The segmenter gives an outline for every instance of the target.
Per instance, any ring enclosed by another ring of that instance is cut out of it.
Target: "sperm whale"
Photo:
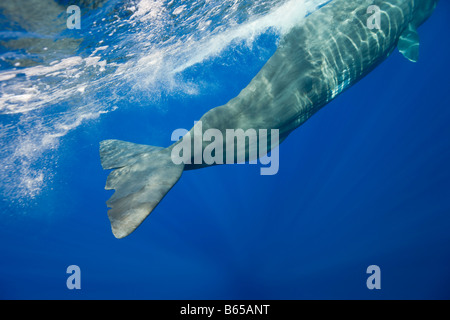
[[[419,55],[419,38],[416,29],[431,16],[439,0],[333,0],[310,15],[299,25],[293,28],[281,39],[278,49],[249,84],[240,94],[224,105],[211,109],[199,121],[202,125],[200,132],[195,126],[182,138],[167,148],[142,145],[116,140],[107,140],[100,142],[100,153],[101,165],[105,170],[114,169],[107,178],[105,189],[116,191],[107,202],[113,235],[118,238],[126,237],[135,230],[154,209],[181,177],[183,171],[202,168],[211,165],[204,161],[194,161],[208,146],[204,143],[199,147],[189,140],[191,161],[184,163],[173,162],[173,151],[189,138],[213,129],[224,134],[230,129],[239,130],[277,130],[279,144],[293,131],[329,102],[365,76],[390,55],[396,47],[407,59],[416,62]],[[251,147],[249,143],[242,151],[237,150],[233,156],[251,160]],[[258,139],[268,139],[269,135]],[[274,146],[270,145],[267,152]]]

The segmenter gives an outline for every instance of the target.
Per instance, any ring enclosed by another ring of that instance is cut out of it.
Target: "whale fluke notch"
[[[177,165],[172,162],[170,150],[158,147],[136,144],[118,140],[105,140],[100,143],[100,155],[102,167],[106,169],[115,169],[108,176],[105,189],[110,190],[114,189],[115,193],[106,203],[109,208],[108,215],[113,233],[116,238],[124,238],[135,230],[153,210],[179,179],[184,169],[184,164]]]

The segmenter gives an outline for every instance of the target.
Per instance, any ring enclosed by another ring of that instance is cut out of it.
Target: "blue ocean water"
[[[160,146],[171,145],[170,135],[176,128],[190,128],[207,110],[225,103],[241,91],[276,50],[277,42],[299,15],[300,19],[325,1],[163,1],[141,0],[85,1],[22,0],[0,3],[0,167],[0,299],[450,299],[450,154],[449,41],[447,36],[450,8],[448,1],[441,1],[432,17],[420,29],[420,61],[413,65],[396,51],[386,62],[307,121],[280,146],[280,171],[275,176],[261,176],[257,165],[229,165],[184,172],[181,179],[144,223],[131,236],[117,241],[111,233],[105,201],[113,194],[103,189],[108,172],[101,169],[97,144],[107,138]],[[81,29],[67,30],[65,9],[72,3],[81,6]],[[368,290],[366,269],[373,264],[381,268],[381,290]],[[81,272],[81,290],[69,290],[66,285],[69,265],[79,265]]]

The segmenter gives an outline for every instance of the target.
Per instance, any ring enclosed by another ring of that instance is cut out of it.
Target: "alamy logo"
[[[66,24],[68,29],[81,29],[81,12],[79,7],[75,5],[72,5],[67,8],[66,12],[71,15],[67,18],[67,20]]]
[[[366,283],[367,287],[370,291],[375,289],[380,290],[381,288],[381,270],[379,266],[375,265],[372,265],[367,268],[367,274],[371,274],[368,278]]]
[[[367,27],[371,30],[376,29],[380,30],[381,28],[381,10],[378,6],[374,5],[370,6],[369,6],[367,10],[367,14],[371,14],[367,21]]]
[[[75,265],[71,265],[67,268],[66,272],[67,274],[71,274],[67,279],[66,284],[67,288],[71,290],[76,289],[81,289],[81,271],[79,266]]]
[[[262,167],[260,171],[262,175],[274,175],[278,172],[279,166],[279,151],[277,147],[279,144],[279,129],[274,129],[270,130],[264,129],[254,130],[256,129],[231,129],[221,130],[211,128],[203,131],[202,122],[198,121],[194,125],[192,133],[185,129],[178,129],[174,131],[171,137],[171,141],[179,141],[173,148],[171,154],[172,162],[177,165],[182,164],[188,165],[193,164],[199,165],[204,164],[208,165],[244,163],[248,160],[250,164],[257,164],[258,157],[261,165],[270,165],[267,167]]]

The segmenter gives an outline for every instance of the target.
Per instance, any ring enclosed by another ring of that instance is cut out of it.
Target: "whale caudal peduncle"
[[[262,157],[284,140],[291,132],[302,124],[321,108],[366,75],[390,55],[398,45],[400,52],[411,61],[417,61],[419,53],[417,28],[432,14],[437,2],[433,0],[334,0],[308,16],[302,24],[293,28],[283,37],[276,52],[240,94],[224,105],[210,110],[200,119],[201,129],[195,126],[181,139],[168,148],[162,148],[136,144],[115,140],[102,141],[100,145],[101,162],[104,169],[114,169],[107,178],[106,189],[117,190],[107,203],[113,234],[120,239],[132,233],[154,209],[178,180],[184,170],[191,170],[217,164],[230,163],[231,157],[227,158],[226,149],[233,140],[222,138],[221,145],[216,143],[214,152],[208,152],[212,142],[204,139],[200,145],[194,137],[203,136],[210,130],[214,130],[216,136],[226,136],[228,129],[237,132],[267,132],[248,140],[243,148],[233,148],[233,158],[252,161],[252,154]],[[182,150],[187,161],[173,161],[173,150]],[[265,140],[267,148],[261,152],[261,138]],[[223,161],[217,160],[219,150],[226,150],[221,155]],[[275,144],[270,138],[276,134]],[[205,153],[211,155],[205,162]],[[378,14],[375,24],[373,14]]]

